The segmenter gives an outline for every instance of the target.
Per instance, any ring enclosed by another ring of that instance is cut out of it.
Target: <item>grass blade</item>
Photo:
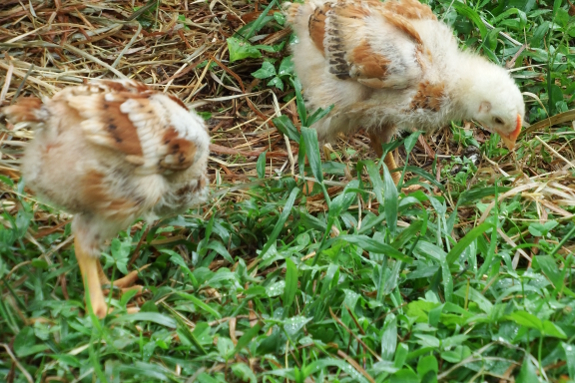
[[[211,308],[211,307],[196,297],[194,295],[182,292],[177,292],[178,295],[184,299],[189,301],[199,308],[207,312],[212,315],[217,319],[221,319],[221,317],[220,313]]]
[[[339,240],[354,244],[367,251],[370,251],[376,253],[384,254],[395,259],[411,264],[413,262],[412,258],[408,257],[404,254],[393,247],[389,245],[375,240],[367,236],[363,235],[341,235],[333,240]]]
[[[284,316],[288,316],[289,310],[295,299],[296,294],[298,290],[298,271],[297,267],[293,261],[289,257],[286,261],[286,277],[283,298]]]
[[[373,190],[377,200],[380,205],[384,206],[384,201],[383,192],[385,188],[384,183],[378,170],[374,162],[370,160],[366,161],[363,161],[364,166],[365,166],[373,186]]]
[[[258,157],[258,159],[256,165],[256,169],[258,177],[258,178],[262,179],[265,177],[266,163],[266,155],[267,151],[263,151]]]
[[[288,218],[291,213],[295,200],[299,193],[299,189],[296,187],[291,190],[291,191],[283,210],[266,244],[260,252],[259,257],[262,258],[266,254],[270,247],[274,244],[276,240],[283,228]]]
[[[384,210],[388,227],[391,235],[395,236],[397,228],[398,199],[398,194],[397,187],[394,182],[389,170],[384,162],[383,166],[384,172],[384,180],[385,184],[384,189]]]
[[[230,358],[248,345],[253,338],[259,333],[263,326],[263,322],[258,321],[255,326],[252,327],[241,336],[236,345],[232,353],[229,357]]]
[[[451,250],[446,256],[446,260],[449,265],[453,264],[463,252],[476,238],[484,233],[492,227],[492,224],[488,222],[484,222],[484,223],[476,227],[466,234]]]
[[[304,127],[302,127],[301,130],[302,137],[306,148],[306,152],[312,172],[317,181],[321,183],[323,182],[323,174],[318,140],[317,136],[317,132],[315,129]]]

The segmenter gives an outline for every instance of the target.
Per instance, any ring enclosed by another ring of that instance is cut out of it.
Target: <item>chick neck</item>
[[[487,61],[482,57],[466,53],[463,53],[458,60],[454,60],[453,65],[450,69],[447,87],[451,102],[448,114],[454,120],[460,120],[473,118],[476,114],[482,101],[486,98],[485,92],[486,88],[484,81],[492,76],[493,65]]]

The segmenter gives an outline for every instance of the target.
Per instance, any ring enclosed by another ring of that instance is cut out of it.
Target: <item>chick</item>
[[[94,312],[99,317],[104,317],[108,311],[101,285],[109,283],[99,261],[103,245],[139,217],[151,220],[185,211],[190,207],[204,202],[207,198],[207,162],[209,147],[209,136],[201,118],[191,111],[176,97],[152,90],[143,84],[131,80],[115,81],[107,80],[66,88],[55,94],[51,99],[23,98],[3,110],[11,123],[30,122],[35,128],[35,137],[26,148],[21,170],[27,186],[44,200],[74,215],[72,226],[75,243],[75,253]],[[113,284],[121,288],[131,286],[138,277],[136,270]]]
[[[452,120],[472,119],[491,131],[498,133],[511,151],[521,130],[525,107],[521,92],[506,70],[475,54],[459,50],[451,28],[438,20],[429,7],[414,0],[307,0],[303,3],[287,3],[284,9],[289,23],[300,41],[292,46],[294,66],[303,87],[309,107],[313,109],[334,106],[330,114],[315,125],[320,140],[331,141],[340,133],[351,134],[361,128],[366,128],[378,156],[382,155],[382,143],[388,142],[397,131],[417,129],[428,131],[439,128]],[[397,168],[391,152],[384,160],[390,170]],[[396,185],[401,174],[393,173]]]

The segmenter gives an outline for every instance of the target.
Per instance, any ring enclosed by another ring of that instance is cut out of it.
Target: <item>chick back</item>
[[[445,80],[450,75],[454,54],[457,54],[457,45],[449,28],[439,21],[428,6],[414,0],[306,0],[303,4],[295,3],[285,5],[287,17],[300,41],[292,46],[296,71],[302,83],[307,101],[312,109],[334,105],[332,112],[315,126],[321,139],[332,140],[339,133],[349,133],[361,127],[394,130],[394,126],[403,129],[415,126],[421,129],[433,129],[445,122],[450,105],[448,85]]]
[[[34,98],[23,99],[4,110],[11,122],[30,121],[37,125],[34,139],[27,145],[22,165],[22,171],[26,184],[43,199],[71,213],[80,215],[102,228],[96,232],[106,236],[126,226],[138,217],[151,219],[179,212],[204,201],[207,196],[207,180],[206,171],[209,146],[209,137],[202,120],[175,97],[148,89],[145,85],[131,81],[100,81],[81,86],[65,88],[43,103]]]

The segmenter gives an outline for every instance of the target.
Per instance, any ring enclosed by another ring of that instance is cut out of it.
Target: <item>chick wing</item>
[[[287,8],[288,19],[294,26],[298,35],[307,34],[313,43],[314,48],[325,58],[329,72],[342,80],[353,79],[363,85],[377,89],[387,88],[402,89],[414,86],[422,76],[423,66],[423,48],[420,35],[411,23],[411,20],[436,19],[431,10],[415,0],[388,1],[384,3],[374,0],[353,1],[349,0],[340,0],[319,3],[291,4]]]
[[[206,169],[209,146],[209,137],[201,118],[194,113],[190,113],[182,102],[174,96],[151,90],[143,84],[133,81],[117,81],[103,80],[84,85],[65,88],[43,103],[33,98],[23,99],[4,110],[12,122],[28,121],[37,123],[38,127],[35,137],[26,150],[22,170],[28,186],[47,200],[72,213],[102,218],[102,228],[113,222],[110,232],[141,216],[156,217],[178,212],[206,198]]]

